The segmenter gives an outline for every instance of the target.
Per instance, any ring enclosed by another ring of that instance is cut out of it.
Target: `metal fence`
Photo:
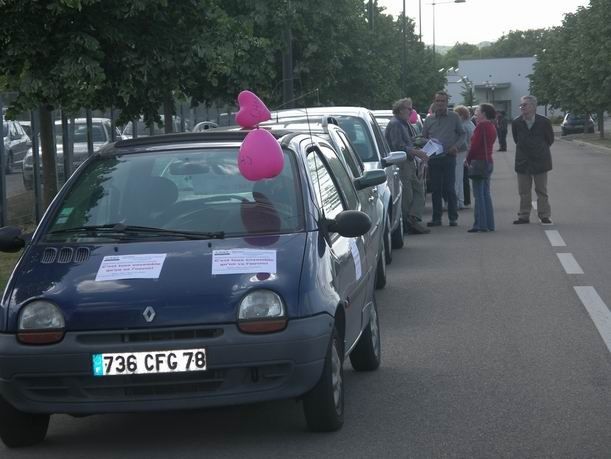
[[[0,145],[0,227],[10,225],[18,226],[35,224],[39,222],[44,210],[42,189],[44,185],[41,173],[40,126],[38,111],[20,114],[16,119],[30,128],[28,153],[21,161],[21,169],[8,174],[6,169],[7,155],[11,154],[11,138],[4,137]],[[56,172],[58,188],[68,179],[75,169],[75,144],[77,149],[84,150],[86,144],[86,156],[92,156],[96,148],[99,123],[104,123],[110,132],[107,141],[113,142],[125,138],[163,134],[165,129],[155,125],[145,126],[142,120],[134,120],[122,126],[115,124],[120,114],[117,110],[109,109],[102,111],[82,110],[77,114],[68,114],[58,110],[53,113],[55,142],[53,143],[56,162]],[[234,124],[234,115],[238,108],[230,106],[199,105],[194,107],[182,102],[176,102],[176,117],[172,120],[174,132],[185,132],[190,131],[201,122],[206,122],[204,128],[212,126],[226,126]],[[3,126],[5,121],[3,101],[8,99],[0,94],[0,110]]]

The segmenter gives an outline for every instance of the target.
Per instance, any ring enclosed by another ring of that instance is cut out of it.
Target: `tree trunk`
[[[604,111],[600,109],[597,113],[597,119],[600,139],[604,139],[605,138],[604,127]]]
[[[44,104],[40,106],[40,138],[41,150],[42,172],[43,196],[43,205],[45,209],[51,202],[57,193],[57,177],[56,166],[55,143],[54,127],[51,107]]]
[[[173,115],[175,110],[173,97],[169,93],[165,98],[163,106],[164,110],[164,125],[165,133],[173,133],[174,131]]]

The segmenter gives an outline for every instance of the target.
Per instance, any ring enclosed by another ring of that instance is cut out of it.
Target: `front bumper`
[[[240,332],[234,324],[216,326],[166,329],[67,333],[61,343],[45,346],[26,346],[18,343],[14,334],[0,334],[0,394],[20,411],[35,413],[60,413],[85,414],[185,409],[240,404],[297,397],[309,391],[320,378],[333,326],[333,318],[325,313],[317,316],[290,321],[285,331],[266,335],[247,335]],[[132,352],[196,348],[205,347],[207,351],[208,370],[199,372],[93,377],[91,355],[99,353]]]

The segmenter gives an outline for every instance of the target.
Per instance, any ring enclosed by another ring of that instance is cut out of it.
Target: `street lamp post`
[[[439,4],[460,3],[464,3],[467,1],[465,0],[450,0],[452,1],[447,1],[433,2],[429,4],[432,5],[433,9],[432,8],[433,14],[433,30],[432,28],[433,36],[433,48],[434,58],[435,56],[436,51],[435,32],[435,6]]]

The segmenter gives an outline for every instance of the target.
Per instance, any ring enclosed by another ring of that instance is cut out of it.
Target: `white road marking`
[[[567,274],[584,274],[584,272],[571,253],[556,253],[564,269]]]
[[[566,244],[559,232],[560,231],[554,230],[546,230],[545,233],[548,238],[549,241],[552,246],[557,247],[566,246]]]
[[[538,210],[537,207],[537,201],[532,201],[532,206],[535,211]]]
[[[586,309],[608,349],[611,353],[611,312],[607,306],[600,297],[593,286],[574,286],[575,291]]]

